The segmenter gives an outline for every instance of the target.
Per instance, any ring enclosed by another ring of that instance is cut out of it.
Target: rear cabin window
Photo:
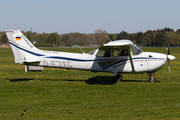
[[[114,57],[123,56],[127,56],[128,54],[128,53],[127,49],[115,49],[117,50],[113,50],[113,55]]]
[[[102,57],[110,57],[111,55],[110,50],[99,50],[99,53],[98,51],[97,56]]]

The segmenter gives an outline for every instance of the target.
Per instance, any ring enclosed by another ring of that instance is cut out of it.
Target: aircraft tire
[[[149,82],[156,82],[156,78],[154,77],[150,77],[149,80]]]
[[[122,82],[123,78],[122,75],[117,75],[115,76],[114,77],[114,81],[117,82]]]

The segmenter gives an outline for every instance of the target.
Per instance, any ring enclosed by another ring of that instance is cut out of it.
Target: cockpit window
[[[133,55],[137,55],[143,52],[139,47],[135,45],[136,46],[131,47],[131,48]]]
[[[111,55],[110,50],[101,50],[101,48],[97,54],[97,56],[102,57],[110,57]]]

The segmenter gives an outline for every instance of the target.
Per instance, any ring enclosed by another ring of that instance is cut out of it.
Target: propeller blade
[[[171,74],[170,67],[170,61],[175,59],[176,57],[172,55],[170,55],[170,52],[169,45],[170,47],[169,42],[168,40],[168,51],[167,55],[168,53],[167,58],[169,71],[169,74]]]
[[[169,74],[171,74],[170,67],[170,60],[168,60],[168,62]]]
[[[168,55],[170,55],[169,43],[168,41]]]
[[[169,73],[170,75],[170,58],[169,60],[170,53],[169,44],[169,40],[168,43],[168,63]]]

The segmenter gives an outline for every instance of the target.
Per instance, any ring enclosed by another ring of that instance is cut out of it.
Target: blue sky
[[[144,32],[148,30],[153,30],[162,29],[166,27],[171,28],[175,30],[180,29],[180,1],[178,0],[115,0],[27,0],[4,0],[0,2],[0,31],[12,29],[19,29],[22,31],[28,31],[32,28],[33,33],[34,32],[40,33],[44,32],[49,33],[56,32],[60,34],[68,33],[72,32],[89,33],[94,33],[96,29],[100,29],[105,30],[109,33],[119,33],[123,31],[130,33]]]

